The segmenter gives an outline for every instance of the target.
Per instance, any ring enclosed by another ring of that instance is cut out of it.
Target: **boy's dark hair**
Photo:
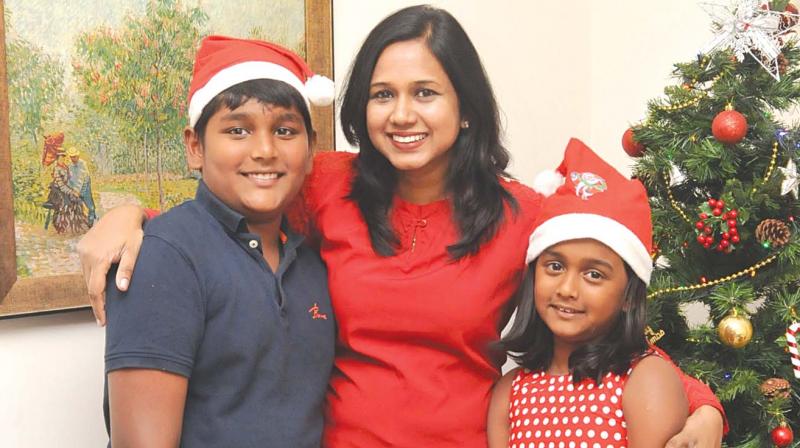
[[[422,5],[402,9],[383,20],[369,34],[351,66],[341,104],[341,125],[348,142],[361,148],[354,162],[356,172],[348,198],[356,202],[367,224],[374,252],[384,256],[393,256],[399,241],[388,219],[397,182],[397,170],[373,145],[368,136],[365,113],[369,99],[369,86],[377,60],[387,46],[398,42],[421,39],[441,64],[454,87],[459,100],[461,117],[469,121],[469,128],[461,130],[450,152],[450,159],[446,180],[446,189],[452,198],[454,219],[460,231],[460,240],[447,247],[453,260],[477,253],[481,245],[492,238],[503,220],[505,202],[517,211],[517,202],[500,183],[499,176],[503,176],[509,160],[508,152],[501,142],[499,116],[493,92],[476,50],[460,24],[447,11]]]
[[[254,99],[265,105],[274,105],[286,108],[295,107],[302,115],[307,133],[310,141],[313,134],[310,112],[306,103],[301,94],[294,88],[282,81],[271,79],[253,79],[231,86],[214,97],[204,108],[194,127],[195,132],[201,142],[203,142],[208,122],[213,115],[223,106],[229,109],[234,110],[249,100]]]
[[[575,384],[587,377],[600,384],[603,377],[610,372],[621,375],[626,373],[634,360],[642,355],[649,348],[644,333],[646,321],[646,285],[625,262],[628,280],[623,296],[623,308],[619,316],[607,333],[596,340],[586,344],[574,351],[569,358],[569,368]],[[522,284],[515,295],[517,304],[514,322],[508,332],[501,340],[502,346],[519,365],[534,371],[547,370],[553,358],[553,333],[538,314],[535,307],[533,293],[536,259],[530,263]]]

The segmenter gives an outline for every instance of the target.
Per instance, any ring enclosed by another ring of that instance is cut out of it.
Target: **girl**
[[[529,264],[528,275],[520,293],[516,320],[503,342],[522,366],[506,374],[496,385],[490,406],[488,430],[490,448],[539,446],[582,447],[663,447],[684,425],[688,412],[688,407],[679,376],[669,362],[652,354],[644,337],[646,288],[653,267],[650,257],[651,231],[650,212],[644,187],[637,181],[624,178],[578,140],[572,140],[567,148],[564,160],[558,171],[567,179],[553,195],[544,200],[528,249],[526,260]]]
[[[486,414],[493,384],[498,379],[505,354],[492,347],[511,313],[510,299],[522,278],[527,240],[539,211],[541,196],[506,176],[509,153],[501,144],[498,112],[491,88],[475,48],[458,22],[448,12],[427,6],[412,6],[390,15],[372,30],[354,60],[341,104],[341,123],[349,142],[360,145],[360,153],[318,153],[293,220],[320,242],[320,253],[329,270],[329,289],[338,324],[337,353],[329,388],[324,447],[486,447]],[[140,241],[142,210],[128,207],[108,215],[80,245],[85,273],[98,315],[102,320],[102,294],[108,264],[120,259],[119,278],[122,288],[130,277]],[[693,443],[723,429],[720,412],[704,405],[683,434]],[[705,404],[720,407],[709,389],[690,379],[686,387],[699,387],[690,396],[695,409]]]

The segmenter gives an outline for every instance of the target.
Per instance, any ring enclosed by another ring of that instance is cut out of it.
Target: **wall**
[[[646,101],[660,94],[668,78],[673,63],[691,58],[708,38],[708,18],[693,0],[649,1],[634,0],[606,1],[579,0],[566,4],[562,2],[494,0],[443,0],[431,2],[452,12],[462,23],[481,54],[503,112],[507,144],[514,157],[511,173],[529,183],[537,171],[557,165],[568,137],[581,137],[624,172],[629,162],[620,147],[620,136],[628,124],[643,118]],[[61,314],[0,321],[0,447],[95,447],[104,445],[106,439],[101,417],[103,330],[96,327],[88,310]],[[342,80],[351,59],[368,30],[384,15],[415,2],[395,0],[334,0],[335,79]]]

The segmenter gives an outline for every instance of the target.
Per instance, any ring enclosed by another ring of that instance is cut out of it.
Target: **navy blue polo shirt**
[[[187,201],[148,223],[128,293],[119,293],[114,284],[112,272],[108,277],[105,373],[124,368],[158,369],[175,373],[189,378],[181,441],[181,447],[319,447],[323,424],[323,403],[334,356],[335,326],[328,293],[326,271],[316,252],[301,244],[303,238],[283,227],[286,236],[277,273],[273,273],[261,254],[261,238],[247,231],[245,219],[214,196],[201,180],[194,200]]]

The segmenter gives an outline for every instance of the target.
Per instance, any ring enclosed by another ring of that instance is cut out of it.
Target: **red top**
[[[622,407],[622,395],[630,370],[624,375],[607,374],[598,385],[590,378],[573,385],[572,375],[550,375],[540,371],[535,372],[521,368],[512,383],[509,406],[509,421],[510,427],[509,448],[548,447],[574,448],[578,447],[605,448],[627,448],[627,429]]]

